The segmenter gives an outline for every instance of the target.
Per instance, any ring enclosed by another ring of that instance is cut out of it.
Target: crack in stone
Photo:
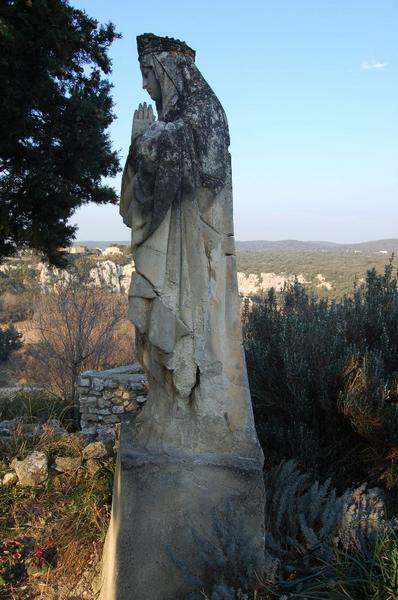
[[[221,235],[219,230],[218,230],[213,226],[206,221],[203,217],[203,215],[200,215],[200,220],[207,226],[214,231],[217,235]]]
[[[155,288],[149,279],[139,271],[136,269],[135,268],[135,272],[147,282],[153,290],[154,293],[160,298],[161,296],[160,292],[157,290]]]
[[[194,403],[194,395],[195,391],[200,385],[200,371],[199,366],[197,366],[196,375],[196,380],[194,385],[191,390],[189,397],[189,404],[192,406]]]

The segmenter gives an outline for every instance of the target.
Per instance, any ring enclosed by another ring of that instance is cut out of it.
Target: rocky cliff
[[[92,286],[106,288],[116,293],[127,294],[134,269],[133,261],[126,264],[120,264],[116,261],[108,260],[98,260],[91,258],[86,276]],[[282,289],[285,284],[293,283],[294,275],[283,273],[268,272],[259,274],[238,272],[238,285],[241,296],[249,296],[259,294],[273,287],[278,291]],[[42,289],[47,290],[60,281],[69,281],[73,276],[70,271],[53,268],[49,268],[45,263],[41,262],[27,266],[37,273],[37,279]],[[18,263],[4,263],[0,268],[0,272],[12,276],[12,271],[18,268]],[[316,278],[317,287],[324,287],[329,290],[331,286],[320,273]],[[297,278],[299,282],[305,284],[309,283],[301,273]]]
[[[109,260],[93,260],[85,276],[91,285],[96,287],[107,288],[116,293],[127,293],[134,268],[133,261],[126,264],[122,264]],[[39,262],[23,266],[27,274],[25,283],[28,283],[27,279],[28,275],[32,281],[32,273],[35,273],[34,279],[38,282],[43,291],[50,289],[57,283],[69,281],[77,275],[68,270],[48,267],[45,263]],[[11,279],[20,267],[17,262],[7,263],[0,266],[0,272]]]

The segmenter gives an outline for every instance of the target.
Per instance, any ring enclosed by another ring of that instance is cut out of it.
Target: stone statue
[[[138,38],[138,49],[144,87],[156,104],[158,120],[154,120],[152,108],[142,104],[134,114],[131,146],[122,182],[121,211],[124,221],[132,230],[132,245],[136,270],[130,289],[129,315],[136,327],[137,356],[143,365],[149,380],[149,399],[135,431],[143,444],[166,447],[190,447],[195,451],[233,452],[237,443],[242,452],[242,443],[252,457],[258,448],[253,422],[242,347],[232,211],[232,191],[228,125],[222,106],[195,65],[195,52],[183,42],[144,34]]]
[[[131,144],[123,176],[120,209],[125,224],[131,227],[135,269],[129,293],[129,316],[135,325],[137,357],[144,367],[149,383],[148,400],[141,412],[122,432],[118,472],[114,492],[112,519],[104,554],[102,600],[166,600],[184,597],[189,591],[165,550],[166,544],[178,556],[197,561],[190,532],[193,525],[210,530],[211,511],[232,499],[245,517],[248,532],[252,530],[261,564],[263,516],[262,454],[255,431],[242,342],[233,227],[231,169],[227,120],[220,102],[195,65],[195,52],[182,41],[145,34],[137,37],[139,60],[145,88],[156,105],[158,120],[154,118],[152,107],[142,103],[134,114]],[[141,561],[134,569],[136,557]]]

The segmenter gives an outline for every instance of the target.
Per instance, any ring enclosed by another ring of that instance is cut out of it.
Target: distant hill
[[[389,254],[398,252],[398,239],[385,239],[381,240],[370,241],[359,243],[343,244],[325,241],[308,241],[290,240],[268,241],[236,241],[237,252],[249,252],[268,251],[272,252],[276,251],[289,252],[298,252],[302,251],[317,252],[322,252],[326,251],[335,252],[345,252],[350,251],[355,252],[374,252],[387,251]]]
[[[383,239],[353,244],[341,244],[325,241],[308,241],[290,240],[268,241],[264,240],[250,241],[237,241],[237,262],[239,285],[244,294],[251,294],[261,280],[261,285],[266,288],[271,286],[280,287],[284,281],[297,277],[311,289],[319,293],[326,293],[332,297],[340,297],[344,294],[352,294],[354,284],[363,281],[368,270],[374,268],[379,272],[383,271],[392,254],[397,258],[393,261],[396,269],[398,261],[398,239]],[[130,245],[129,241],[82,241],[76,243],[91,248],[97,247],[102,249],[110,245]]]
[[[383,239],[381,240],[370,241],[359,243],[343,244],[326,241],[310,241],[288,240],[268,241],[264,240],[248,241],[236,241],[236,248],[238,252],[279,251],[286,252],[319,252],[330,251],[345,252],[349,251],[370,252],[374,252],[387,251],[387,253],[398,253],[398,239]],[[122,241],[77,241],[73,245],[83,245],[89,248],[99,248],[103,249],[108,246],[115,245],[121,245],[130,246],[130,240]]]
[[[106,247],[116,245],[126,246],[130,246],[131,242],[130,240],[125,240],[127,241],[77,241],[72,244],[75,246],[85,246],[90,249],[95,248],[105,249]]]
[[[338,245],[332,242],[316,241],[283,240],[275,241],[236,241],[236,245],[237,251],[255,252],[260,251],[276,251],[276,250],[289,252],[310,251],[314,251],[333,248]]]
[[[355,250],[361,250],[367,252],[375,252],[386,251],[389,253],[398,253],[398,239],[384,239],[378,240],[365,242],[356,244],[349,244],[344,247]]]

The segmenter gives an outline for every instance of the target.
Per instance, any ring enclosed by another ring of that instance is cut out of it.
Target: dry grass
[[[109,521],[114,461],[109,459],[98,464],[100,468],[93,475],[83,466],[74,473],[55,474],[52,470],[46,483],[36,488],[0,486],[0,502],[2,509],[0,516],[0,544],[8,539],[23,540],[27,546],[45,548],[51,558],[48,571],[34,573],[16,586],[0,586],[0,600],[7,598],[39,598],[51,600],[63,600],[77,598],[94,599],[94,594],[90,588],[98,566],[105,535]],[[81,444],[77,436],[71,435],[64,438],[56,438],[45,435],[33,441],[28,441],[16,436],[12,443],[0,448],[0,475],[9,470],[8,465],[13,455],[23,456],[33,449],[45,451],[50,458],[56,455],[69,456],[81,453]]]

